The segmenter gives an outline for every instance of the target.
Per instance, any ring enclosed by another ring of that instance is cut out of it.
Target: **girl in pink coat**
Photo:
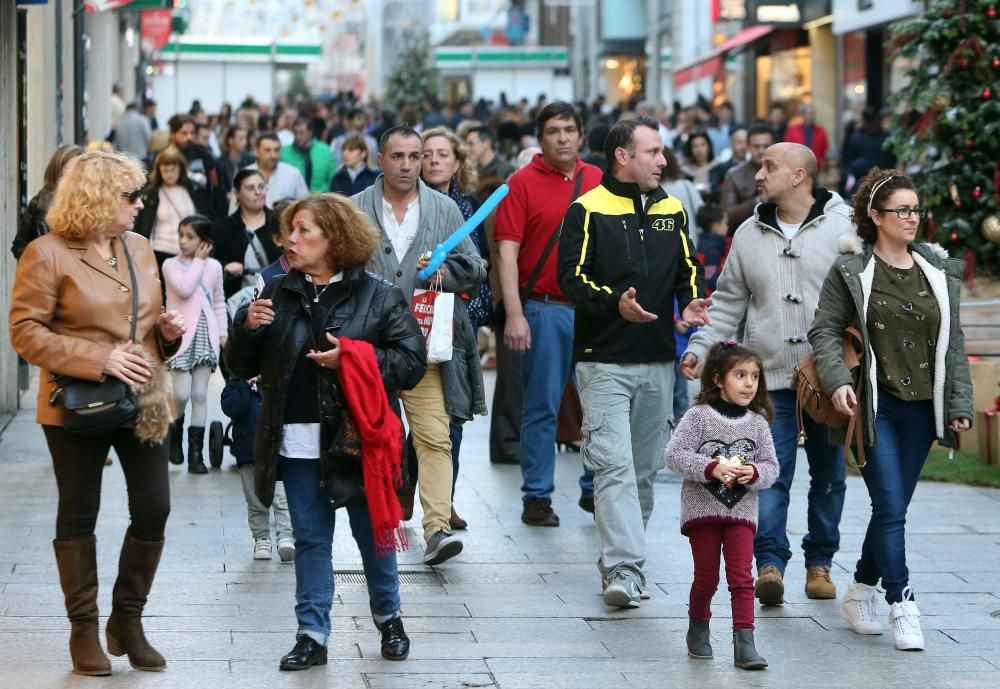
[[[181,465],[184,460],[182,448],[185,409],[191,400],[191,421],[188,446],[188,472],[198,474],[208,473],[203,458],[203,449],[207,409],[207,391],[210,377],[219,363],[220,348],[225,342],[228,327],[222,283],[222,265],[212,257],[211,221],[199,214],[183,218],[179,226],[179,254],[166,260],[162,268],[166,289],[167,308],[176,310],[183,314],[186,322],[198,325],[187,329],[177,354],[167,362],[172,375],[175,406],[178,416],[171,429],[170,444],[170,462]]]

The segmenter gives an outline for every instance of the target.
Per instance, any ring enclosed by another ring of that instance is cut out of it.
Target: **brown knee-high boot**
[[[141,541],[127,534],[120,555],[118,576],[113,591],[113,608],[106,627],[108,652],[116,657],[127,653],[131,666],[139,670],[159,671],[167,667],[163,656],[151,646],[145,637],[141,619],[159,562],[164,542]]]
[[[89,676],[105,676],[111,674],[111,664],[100,643],[98,629],[98,609],[97,604],[98,582],[96,562],[96,538],[92,536],[81,540],[54,540],[53,544],[68,618],[71,623],[70,650],[74,673]]]

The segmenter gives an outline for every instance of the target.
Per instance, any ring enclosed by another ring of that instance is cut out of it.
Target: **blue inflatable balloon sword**
[[[455,248],[463,239],[471,234],[485,219],[508,193],[510,187],[506,184],[502,184],[485,200],[480,208],[442,243],[437,245],[431,254],[428,264],[418,272],[419,279],[428,280],[439,269],[446,259],[449,252]]]

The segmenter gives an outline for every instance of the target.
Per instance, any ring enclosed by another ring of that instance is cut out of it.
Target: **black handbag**
[[[335,416],[327,418],[327,424],[331,434],[330,444],[323,462],[325,466],[323,482],[328,498],[333,509],[346,506],[356,500],[364,498],[364,487],[362,461],[362,443],[357,425],[347,405],[346,399],[340,386],[335,379],[331,382],[335,399]]]
[[[98,434],[114,431],[135,418],[138,412],[137,396],[130,386],[117,378],[109,375],[97,383],[65,375],[56,375],[57,387],[50,398],[50,403],[54,405],[61,401],[63,409],[63,427],[67,432],[81,434]],[[137,324],[138,296],[136,275],[126,243],[122,238],[121,243],[128,266],[132,285],[132,301],[130,341],[135,342]]]

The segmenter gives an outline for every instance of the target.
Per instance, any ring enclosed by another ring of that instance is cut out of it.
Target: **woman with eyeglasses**
[[[236,211],[227,217],[215,221],[212,228],[213,257],[222,264],[224,275],[224,293],[227,300],[242,289],[247,288],[252,289],[256,284],[257,276],[261,271],[279,258],[281,251],[271,239],[271,209],[266,206],[266,182],[259,170],[244,168],[234,175],[233,190],[237,204]]]
[[[9,319],[13,348],[39,369],[37,416],[51,453],[58,500],[53,548],[71,629],[69,648],[75,674],[110,675],[112,667],[99,639],[97,549],[95,535],[106,455],[114,446],[126,482],[130,522],[122,545],[106,628],[108,651],[117,657],[126,653],[133,668],[150,671],[164,670],[166,662],[145,638],[141,618],[163,550],[165,525],[170,509],[166,431],[172,408],[164,360],[176,352],[186,328],[183,316],[174,310],[164,313],[157,264],[148,240],[131,231],[143,206],[139,196],[146,178],[140,163],[126,154],[91,152],[75,157],[65,168],[46,218],[53,231],[29,243],[17,267]],[[56,374],[96,382],[113,376],[137,391],[137,420],[104,432],[83,434],[66,431]],[[112,491],[110,501],[124,500],[119,491]]]
[[[959,317],[959,295],[964,262],[950,257],[939,245],[916,242],[920,221],[926,217],[913,181],[901,171],[873,169],[862,181],[852,203],[857,237],[844,236],[840,255],[823,284],[814,322],[808,334],[822,385],[837,410],[849,415],[860,414],[867,463],[860,469],[872,502],[872,513],[854,576],[841,604],[841,615],[859,634],[881,634],[876,586],[881,582],[890,611],[889,619],[897,650],[922,650],[924,646],[919,613],[909,581],[905,549],[905,526],[907,510],[932,443],[953,449],[957,434],[970,428],[973,413],[970,374]],[[865,346],[861,374],[864,381],[862,399],[856,399],[853,376],[845,365],[841,337],[851,323],[861,332]],[[844,429],[831,430],[831,442],[850,442]]]

